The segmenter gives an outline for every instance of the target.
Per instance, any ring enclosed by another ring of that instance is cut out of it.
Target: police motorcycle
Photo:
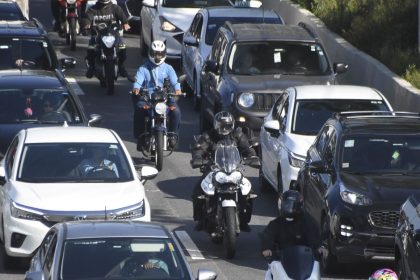
[[[248,213],[246,206],[248,201],[258,197],[251,190],[252,186],[250,181],[243,175],[244,169],[241,163],[247,164],[254,167],[259,164],[259,159],[256,163],[255,158],[242,160],[238,149],[235,143],[229,139],[223,139],[218,142],[214,157],[213,162],[204,162],[200,168],[201,172],[208,173],[201,183],[201,187],[204,193],[199,199],[205,200],[203,223],[204,227],[210,234],[213,242],[218,243],[223,242],[226,258],[233,258],[236,250],[236,237],[240,232],[240,222],[246,219],[244,215],[252,215],[252,213]]]
[[[60,2],[62,6],[61,8],[62,14],[60,22],[61,33],[65,36],[66,40],[66,44],[69,45],[71,50],[76,50],[76,42],[77,36],[80,31],[79,18],[78,9],[81,5],[81,0],[66,0]]]
[[[118,75],[118,47],[117,45],[118,41],[117,39],[119,30],[121,29],[119,23],[118,25],[115,21],[110,23],[100,23],[92,26],[97,35],[96,40],[97,45],[95,59],[95,76],[99,79],[101,87],[106,87],[108,95],[114,95],[114,84],[117,79]]]
[[[145,157],[154,161],[156,167],[160,172],[163,167],[163,158],[171,155],[174,149],[167,143],[170,136],[178,142],[179,137],[177,133],[168,131],[167,126],[167,113],[169,109],[167,103],[167,102],[171,96],[177,96],[171,89],[170,83],[168,79],[164,79],[163,87],[158,86],[151,88],[142,88],[140,92],[147,104],[148,119],[146,122],[147,130],[139,136],[139,141],[141,141],[149,144],[142,148],[142,152]],[[178,78],[178,82],[180,82],[186,77],[183,75]],[[129,79],[130,81],[134,81],[134,78]],[[181,95],[185,97],[185,92]]]
[[[265,275],[265,280],[286,280],[290,279],[297,280],[321,280],[320,271],[320,264],[315,258],[312,250],[310,247],[298,245],[292,245],[294,246],[289,246],[281,250],[273,251],[273,257],[266,258],[268,262],[268,269]]]

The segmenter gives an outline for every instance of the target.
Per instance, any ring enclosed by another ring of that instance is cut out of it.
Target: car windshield
[[[206,31],[205,42],[208,45],[212,45],[218,29],[220,26],[224,24],[224,22],[228,20],[232,23],[268,23],[281,24],[283,23],[279,17],[274,18],[266,17],[232,17],[228,17],[224,16],[226,17],[209,17]]]
[[[36,39],[22,38],[14,38],[10,37],[8,38],[0,38],[0,57],[2,58],[0,61],[0,69],[23,68],[38,69],[42,69],[49,70],[54,68],[52,59],[49,53],[49,47],[47,42],[43,40]]]
[[[199,8],[213,6],[230,6],[230,4],[228,0],[163,0],[162,6],[164,7],[175,8]]]
[[[64,88],[35,88],[29,83],[15,83],[11,89],[10,84],[0,83],[0,124],[27,123],[57,123],[61,124],[65,121],[69,124],[77,124],[83,122],[81,115],[69,93]]]
[[[333,100],[324,99],[320,100],[298,100],[296,103],[292,126],[292,132],[296,134],[309,135],[316,135],[328,118],[330,118],[334,112],[355,111],[389,111],[389,108],[383,100],[369,100],[335,99]]]
[[[341,162],[340,164],[341,170],[346,172],[363,173],[377,172],[381,174],[392,173],[405,173],[409,172],[420,173],[420,135],[382,134],[371,134],[369,135],[363,134],[361,135],[349,135],[344,138],[342,144]]]
[[[0,4],[0,20],[11,21],[25,20],[25,19],[14,6],[7,7],[3,5]]]
[[[110,143],[44,143],[40,144],[28,144],[24,146],[21,162],[18,174],[18,180],[26,182],[46,183],[65,182],[91,182],[95,183],[108,182],[122,182],[134,180],[132,174],[128,161],[122,148],[119,144]]]
[[[59,279],[63,280],[78,279],[116,279],[120,280],[125,279],[190,279],[188,271],[180,253],[175,244],[170,239],[152,238],[95,238],[93,239],[75,239],[65,241],[63,253],[59,271]],[[153,268],[146,269],[146,263],[153,265]]]
[[[295,75],[327,75],[332,73],[323,49],[320,44],[312,43],[289,42],[277,41],[264,41],[262,42],[251,42],[237,43],[232,46],[230,55],[229,55],[227,68],[229,73],[240,75],[263,75],[272,74]]]

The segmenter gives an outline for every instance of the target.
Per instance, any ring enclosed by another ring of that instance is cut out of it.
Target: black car
[[[401,207],[400,218],[396,232],[395,239],[395,258],[398,274],[400,280],[411,279],[420,279],[420,201],[420,195],[414,195],[409,197]]]
[[[350,112],[337,114],[326,122],[319,132],[315,141],[308,151],[306,160],[298,175],[297,186],[304,198],[304,208],[314,232],[319,233],[318,237],[322,245],[326,247],[328,254],[324,254],[321,263],[325,271],[333,269],[336,262],[349,262],[382,258],[387,259],[394,257],[395,233],[399,216],[399,208],[411,194],[420,194],[420,116],[416,113],[382,112]]]
[[[26,19],[22,12],[22,11],[16,1],[9,0],[3,1],[0,1],[0,21],[25,21]]]
[[[95,124],[102,118],[98,115],[91,115],[89,120],[85,115],[81,101],[59,70],[52,71],[40,70],[0,70],[0,159],[4,155],[10,143],[15,135],[22,129],[35,126],[60,125],[64,124],[86,126]]]
[[[48,70],[63,69],[73,67],[77,61],[73,58],[64,58],[59,61],[57,58],[54,48],[47,35],[47,33],[41,24],[35,20],[29,21],[0,21],[0,69],[39,69]]]
[[[264,117],[272,106],[279,95],[281,90],[291,86],[306,84],[336,84],[336,74],[346,71],[347,65],[343,64],[332,64],[329,60],[321,41],[309,26],[302,23],[296,26],[279,24],[255,23],[249,23],[233,24],[228,22],[217,31],[208,60],[204,64],[201,78],[202,92],[200,115],[200,130],[204,131],[210,128],[215,114],[223,109],[232,112],[239,124],[253,141],[258,141],[258,136]]]

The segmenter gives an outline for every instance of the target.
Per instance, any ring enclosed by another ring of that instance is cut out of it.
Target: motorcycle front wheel
[[[157,131],[159,132],[156,132],[155,152],[155,164],[158,171],[161,171],[163,167],[163,158],[164,140],[164,136],[162,131]]]
[[[70,50],[74,51],[75,49],[76,51],[76,46],[77,28],[77,19],[75,18],[70,18],[69,22],[70,32],[69,31],[70,35],[69,41],[70,45]]]
[[[233,207],[226,207],[222,210],[224,210],[224,219],[225,223],[224,228],[223,243],[224,245],[226,258],[229,259],[233,258],[235,254],[236,240],[236,230],[235,232],[236,226],[236,209]]]

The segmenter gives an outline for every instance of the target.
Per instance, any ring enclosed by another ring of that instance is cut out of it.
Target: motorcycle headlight
[[[226,173],[222,172],[218,172],[215,174],[215,178],[216,182],[221,183],[219,184],[232,183],[237,184],[242,178],[242,174],[238,171],[234,171],[234,172],[228,175]]]
[[[353,205],[366,206],[370,205],[372,204],[372,200],[368,197],[362,194],[352,191],[349,190],[342,185],[340,185],[340,195],[343,201]]]
[[[67,3],[71,5],[76,3],[77,0],[67,0]]]
[[[137,204],[130,208],[124,209],[123,211],[115,213],[114,219],[117,220],[122,220],[139,218],[144,216],[145,214],[145,204],[143,199],[141,202]]]
[[[43,219],[43,213],[37,211],[32,209],[29,209],[23,206],[19,205],[12,201],[10,204],[10,208],[11,216],[15,218],[30,220],[34,220],[39,221]]]
[[[239,105],[245,108],[249,108],[253,105],[255,101],[255,97],[253,93],[245,92],[243,93],[241,93],[238,100]]]
[[[105,45],[107,48],[111,48],[114,45],[115,41],[115,36],[109,35],[108,36],[104,36],[102,37],[102,41]]]
[[[297,168],[301,168],[304,164],[305,160],[305,158],[291,152],[288,152],[288,156],[289,162],[290,165]]]
[[[162,115],[166,113],[167,109],[167,105],[165,103],[161,102],[159,104],[158,102],[155,106],[155,109],[156,113],[160,114]]]

